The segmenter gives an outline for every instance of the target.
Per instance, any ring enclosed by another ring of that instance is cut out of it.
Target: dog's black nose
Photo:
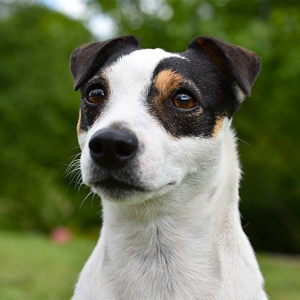
[[[89,143],[90,153],[92,158],[99,166],[107,168],[118,168],[123,166],[134,157],[137,151],[138,147],[138,141],[136,137],[132,132],[116,129],[104,129],[95,133],[92,137]]]

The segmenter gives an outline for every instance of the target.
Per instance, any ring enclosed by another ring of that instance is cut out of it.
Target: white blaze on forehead
[[[105,71],[108,78],[109,84],[111,86],[111,90],[113,93],[115,88],[119,90],[118,86],[124,88],[124,92],[136,93],[137,90],[140,90],[150,83],[153,75],[153,73],[159,62],[165,58],[172,57],[180,57],[179,55],[167,52],[161,49],[146,49],[142,50],[138,50],[131,53],[122,57]]]
[[[159,62],[163,59],[169,57],[178,57],[183,58],[177,54],[170,53],[158,48],[156,49],[148,49],[138,50],[133,52],[128,55],[123,56],[116,61],[112,66],[108,68],[108,73],[112,72],[116,76],[125,75],[126,77],[125,79],[129,77],[134,80],[139,81],[143,81],[148,80],[151,78],[154,71]]]

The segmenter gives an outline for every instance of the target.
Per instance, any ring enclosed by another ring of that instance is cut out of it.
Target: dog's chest
[[[217,257],[212,250],[209,255],[201,253],[186,240],[184,244],[179,238],[177,241],[170,241],[167,236],[163,236],[153,235],[137,240],[133,243],[130,238],[122,240],[123,247],[123,251],[118,251],[119,247],[108,250],[108,248],[103,250],[103,257],[101,269],[101,282],[95,283],[97,286],[101,285],[100,292],[103,299],[134,300],[142,299],[146,300],[161,299],[187,300],[206,299],[216,299],[216,292],[220,284],[220,271]]]

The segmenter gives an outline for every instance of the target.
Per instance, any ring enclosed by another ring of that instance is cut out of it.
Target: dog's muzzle
[[[89,143],[90,153],[91,157],[96,164],[100,167],[112,170],[121,168],[133,160],[137,152],[138,148],[138,141],[136,137],[132,132],[118,129],[103,129],[96,132],[91,138]]]

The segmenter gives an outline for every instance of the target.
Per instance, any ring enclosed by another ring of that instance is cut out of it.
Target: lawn
[[[45,237],[32,234],[21,234],[4,232],[0,232],[0,295],[1,300],[65,300],[70,299],[75,282],[78,274],[94,246],[96,241],[82,238],[74,238],[71,242],[66,245],[58,245],[51,242],[51,240]],[[259,260],[266,282],[267,291],[272,300],[300,300],[300,258],[266,254],[259,254]]]

